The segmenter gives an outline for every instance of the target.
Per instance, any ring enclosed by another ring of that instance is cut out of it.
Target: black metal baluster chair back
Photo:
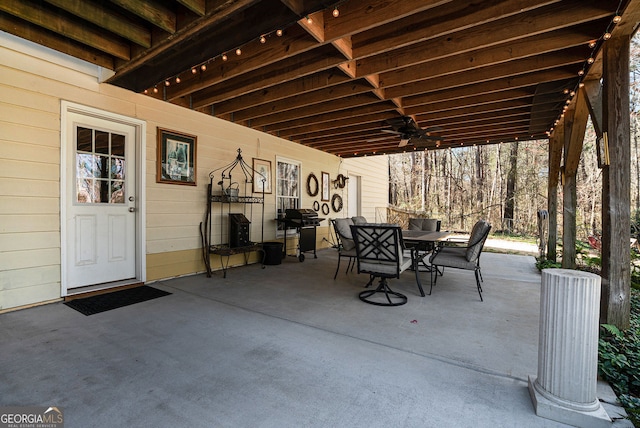
[[[404,244],[402,238],[401,229],[398,225],[380,224],[351,225],[352,235],[356,246],[358,273],[366,273],[375,278],[381,278],[378,287],[374,290],[366,290],[358,294],[359,298],[366,303],[383,306],[398,306],[407,303],[406,296],[390,289],[387,280],[391,278],[399,278],[400,274],[413,265],[413,252],[410,256],[404,254]]]

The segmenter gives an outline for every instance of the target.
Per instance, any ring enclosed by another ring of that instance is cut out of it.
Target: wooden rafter
[[[637,27],[637,0],[630,0],[618,11],[619,0],[358,0],[341,1],[309,0],[115,0],[111,1],[9,0],[0,3],[0,29],[116,71],[107,82],[174,104],[280,136],[327,152],[344,154],[398,151],[398,137],[380,132],[386,119],[403,115],[413,116],[420,126],[438,126],[443,139],[440,147],[547,137],[569,97],[562,91],[576,89],[581,68],[589,71],[585,79],[597,81],[602,73],[602,36],[617,11],[624,15],[613,33]],[[593,54],[595,61],[590,67],[584,61]],[[337,5],[340,17],[331,14]],[[276,36],[276,29],[283,30],[283,36]],[[589,108],[598,108],[590,98]],[[596,41],[595,50],[587,44]]]

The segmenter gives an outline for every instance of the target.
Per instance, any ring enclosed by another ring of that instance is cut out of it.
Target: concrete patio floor
[[[366,305],[356,297],[368,278],[353,272],[346,274],[344,261],[337,279],[333,280],[337,259],[335,249],[319,250],[317,260],[308,254],[303,264],[290,256],[277,266],[253,265],[230,269],[225,279],[219,271],[210,279],[203,274],[156,282],[150,285],[173,293],[164,297],[87,317],[60,303],[0,314],[0,406],[58,406],[64,410],[65,427],[538,427],[562,427],[566,425],[536,416],[527,387],[527,376],[537,374],[540,278],[533,256],[486,253],[482,254],[484,302],[479,301],[472,272],[447,269],[430,296],[420,297],[411,271],[390,282],[392,288],[409,296],[407,305],[389,308]],[[605,384],[600,384],[598,393],[610,417],[618,417],[620,409],[607,403],[616,401]],[[632,427],[627,420],[617,420],[611,427]]]

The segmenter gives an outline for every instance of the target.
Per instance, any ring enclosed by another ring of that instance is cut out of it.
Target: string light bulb
[[[594,49],[597,43],[597,41],[596,40],[593,40],[589,42],[588,47]]]
[[[613,23],[617,23],[616,24],[620,22],[622,18],[620,15],[615,15],[613,19]]]
[[[144,92],[144,94],[148,94],[148,89],[145,89]]]
[[[228,56],[225,54],[222,55],[222,60],[225,61],[229,60],[228,59]]]
[[[263,34],[260,38],[260,43],[264,44],[265,42],[266,44],[266,38]]]
[[[241,49],[239,48],[237,48],[235,52],[236,54],[236,55],[240,56],[242,53]]]
[[[610,32],[606,32],[603,36],[604,41],[605,40],[609,40],[611,38],[611,34]]]
[[[169,80],[165,80],[164,84],[166,85],[164,86],[168,86],[166,87],[170,86],[170,82]]]
[[[583,76],[585,73],[585,71],[584,70],[580,70],[578,73],[579,76]]]
[[[283,31],[282,29],[278,29],[276,32],[276,34],[279,38],[280,37],[283,35]]]
[[[593,57],[589,57],[587,61],[588,64],[593,64],[595,60],[594,59]]]
[[[337,18],[338,17],[340,12],[339,11],[337,7],[337,6],[333,9],[332,15]]]
[[[207,68],[205,64],[202,64],[200,68],[202,69],[200,70],[204,72],[205,71],[206,71]]]
[[[196,75],[195,74],[197,73],[197,69],[195,67],[191,69],[192,74]]]
[[[307,24],[312,24],[313,22],[312,18],[308,16],[306,16]]]
[[[181,80],[179,76],[178,75],[175,79],[175,83],[177,84],[181,83]]]
[[[157,94],[158,93],[158,89],[156,85],[155,87],[154,85],[153,92]]]

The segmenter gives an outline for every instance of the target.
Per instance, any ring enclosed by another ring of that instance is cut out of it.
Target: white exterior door
[[[63,295],[72,294],[76,288],[104,284],[115,283],[136,279],[136,223],[137,208],[136,181],[136,129],[134,125],[71,111],[66,113],[66,128],[63,155],[63,188],[65,205],[63,223]]]

